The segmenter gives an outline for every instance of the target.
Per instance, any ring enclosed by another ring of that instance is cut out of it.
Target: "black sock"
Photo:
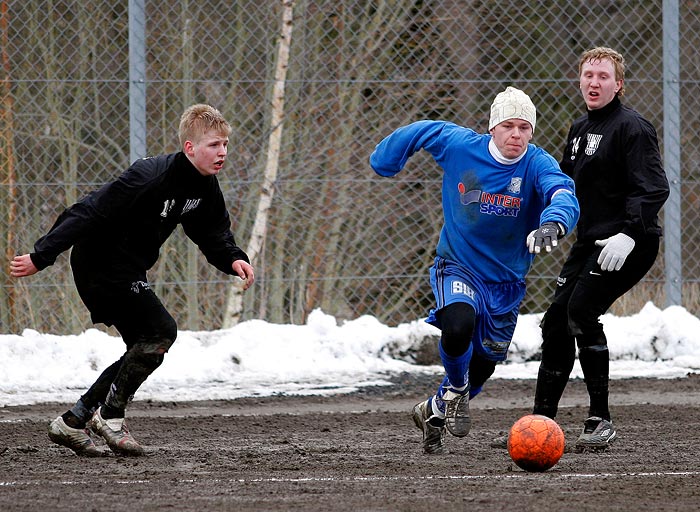
[[[112,407],[107,404],[103,404],[101,407],[101,415],[103,419],[107,419],[122,418],[125,416],[125,412],[123,409],[119,409]]]
[[[558,414],[558,405],[568,381],[569,373],[564,371],[551,370],[546,368],[541,364],[539,368],[534,401],[533,414],[543,415],[553,419]]]
[[[609,394],[609,353],[607,345],[599,344],[580,348],[579,353],[579,359],[583,373],[590,401],[589,410],[589,416],[597,416],[610,421],[610,416],[608,400]]]
[[[69,410],[65,412],[62,416],[64,423],[68,426],[72,428],[80,429],[84,429],[86,425],[84,421],[80,420],[74,413]]]

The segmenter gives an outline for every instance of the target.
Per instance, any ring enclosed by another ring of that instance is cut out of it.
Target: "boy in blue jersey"
[[[389,177],[398,173],[413,154],[422,149],[430,153],[443,171],[442,202],[444,220],[430,277],[436,304],[426,321],[441,329],[439,351],[446,375],[434,395],[414,407],[413,419],[423,434],[424,453],[444,453],[445,428],[456,437],[465,437],[470,429],[469,400],[479,393],[499,362],[505,360],[517,321],[519,306],[525,294],[525,277],[536,253],[544,249],[549,253],[559,239],[573,229],[578,219],[579,209],[572,180],[561,172],[556,160],[541,148],[530,143],[536,123],[536,109],[529,97],[517,88],[509,87],[497,95],[492,105],[488,134],[480,134],[468,128],[442,121],[419,121],[398,129],[379,143],[370,158],[371,167],[380,175]]]

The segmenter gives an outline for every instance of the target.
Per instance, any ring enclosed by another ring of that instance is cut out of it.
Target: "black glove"
[[[558,224],[554,222],[546,222],[537,229],[533,231],[528,235],[526,243],[530,253],[540,253],[543,246],[547,252],[551,252],[552,247],[556,247],[558,238],[561,233]]]

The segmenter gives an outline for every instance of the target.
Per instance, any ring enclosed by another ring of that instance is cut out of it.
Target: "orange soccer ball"
[[[509,454],[517,466],[526,471],[533,472],[542,472],[554,466],[560,459],[564,452],[565,446],[565,437],[561,428],[554,420],[545,416],[532,414],[524,416],[514,423],[509,433],[507,446]]]

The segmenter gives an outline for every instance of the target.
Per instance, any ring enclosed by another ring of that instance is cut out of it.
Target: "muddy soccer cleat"
[[[143,447],[135,440],[129,432],[124,418],[104,419],[101,414],[101,408],[98,408],[88,423],[89,428],[94,432],[104,438],[110,449],[116,454],[128,456],[140,456],[145,454]]]
[[[490,448],[501,449],[508,449],[508,433],[504,434],[499,436],[492,439],[490,443]]]
[[[445,453],[444,439],[445,435],[444,419],[440,418],[432,413],[430,404],[427,400],[418,404],[413,408],[412,417],[416,425],[423,433],[423,449],[425,454],[440,454]]]
[[[599,417],[593,416],[585,420],[583,431],[576,442],[575,446],[575,450],[579,452],[586,451],[599,451],[604,450],[615,440],[617,433],[612,423]]]
[[[468,435],[471,427],[471,421],[469,407],[469,389],[467,388],[461,391],[455,391],[449,387],[439,399],[443,401],[445,405],[445,425],[447,429],[453,436],[462,437]]]
[[[97,448],[90,436],[87,429],[78,429],[70,427],[66,424],[61,416],[59,416],[49,424],[48,436],[51,441],[57,444],[71,449],[76,455],[90,457],[99,457],[104,455],[103,451]]]

